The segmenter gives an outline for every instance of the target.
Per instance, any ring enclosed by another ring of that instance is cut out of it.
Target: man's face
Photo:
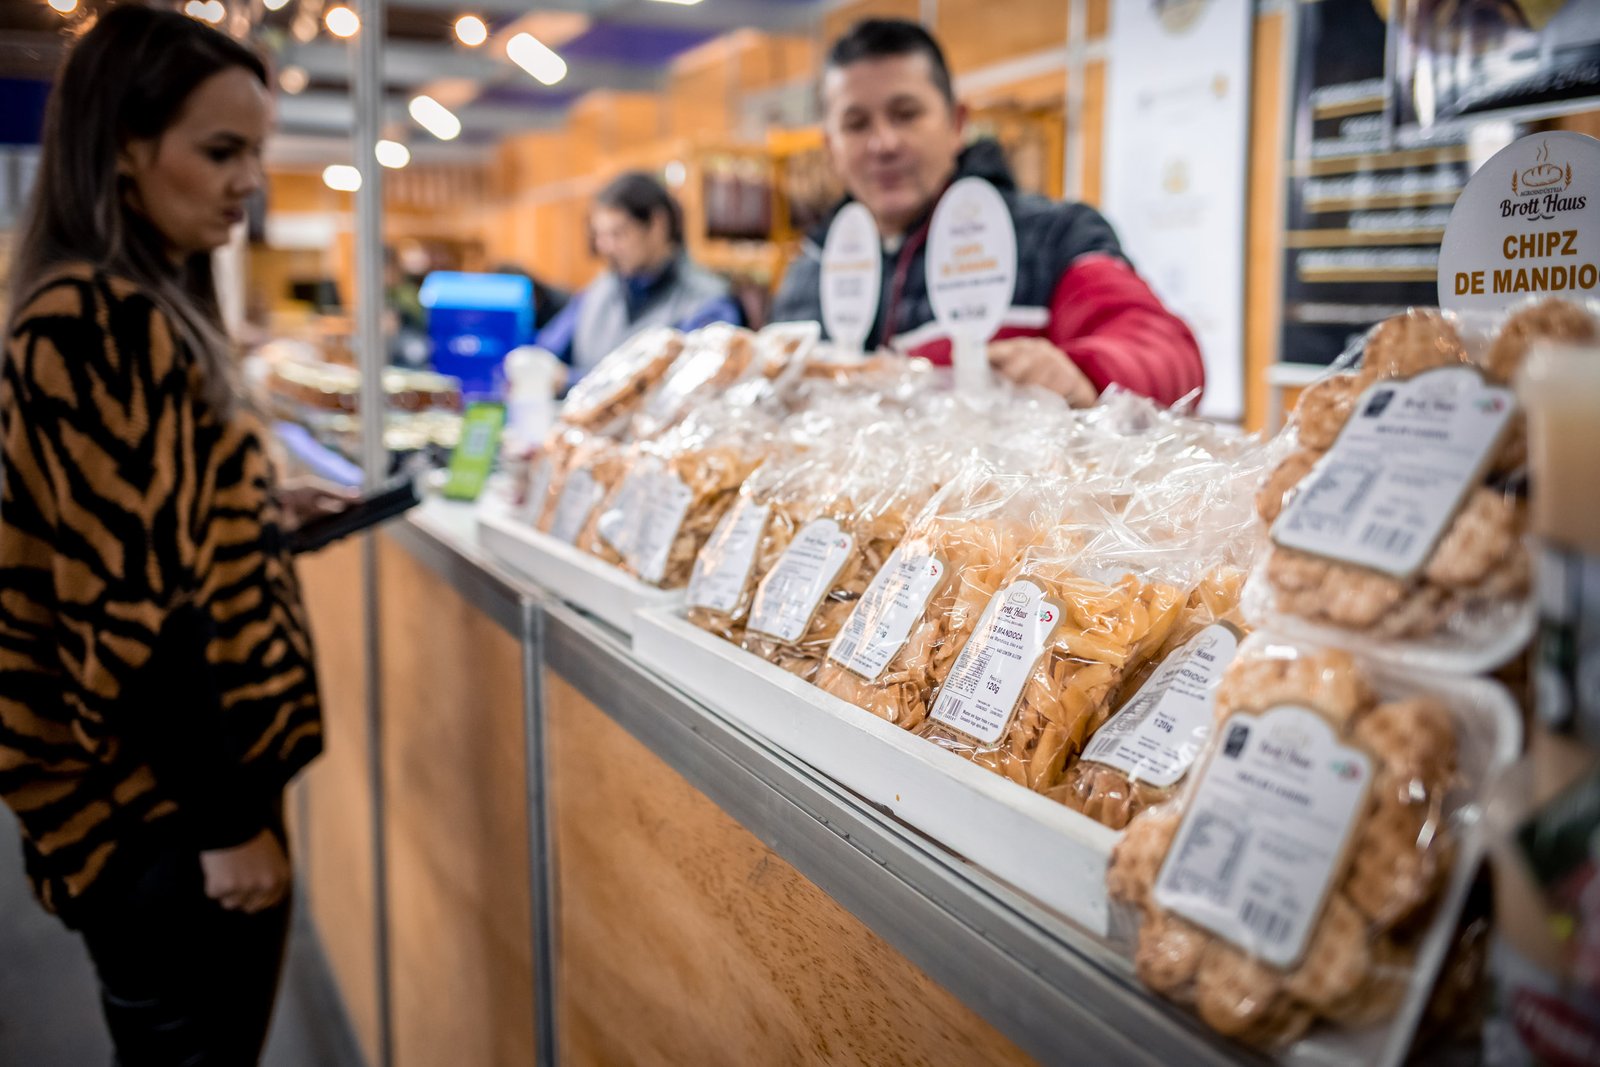
[[[930,60],[925,54],[870,58],[827,71],[823,80],[824,130],[829,159],[850,194],[869,208],[885,236],[903,234],[939,196],[954,170],[961,147],[964,110],[950,105],[935,84]]]

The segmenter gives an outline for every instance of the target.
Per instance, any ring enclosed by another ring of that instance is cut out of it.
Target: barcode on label
[[[1399,527],[1376,523],[1370,523],[1361,535],[1361,543],[1366,546],[1375,548],[1388,554],[1403,556],[1409,551],[1415,539],[1415,535],[1412,531]]]
[[[1259,936],[1267,943],[1275,945],[1283,943],[1290,935],[1293,925],[1291,919],[1280,912],[1266,907],[1251,899],[1246,899],[1241,905],[1240,918],[1247,928]]]
[[[830,655],[829,659],[842,664],[848,664],[857,654],[860,648],[860,641],[858,636],[847,632],[840,639],[835,649]]]
[[[943,715],[945,719],[954,719],[959,717],[965,712],[965,703],[962,699],[952,697],[948,699]]]

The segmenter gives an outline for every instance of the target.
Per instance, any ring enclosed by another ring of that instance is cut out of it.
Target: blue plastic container
[[[461,379],[463,393],[470,396],[497,396],[502,391],[499,370],[507,352],[532,340],[534,331],[532,282],[518,275],[441,272],[429,273],[418,292],[421,304],[428,310],[428,327],[433,346],[433,363],[435,371]]]

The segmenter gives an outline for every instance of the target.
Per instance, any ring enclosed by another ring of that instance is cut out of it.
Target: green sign
[[[476,402],[469,405],[464,415],[460,439],[449,464],[449,477],[443,489],[444,495],[450,499],[473,501],[480,495],[493,466],[506,416],[505,406],[495,402]]]

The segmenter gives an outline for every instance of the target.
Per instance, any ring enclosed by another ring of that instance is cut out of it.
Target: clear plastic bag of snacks
[[[804,365],[810,353],[821,338],[821,324],[816,322],[787,322],[769,324],[758,333],[756,343],[756,370],[769,381],[783,381],[795,376]]]
[[[657,438],[636,445],[628,471],[602,506],[596,521],[597,544],[615,561],[642,582],[670,590],[688,585],[697,556],[748,478],[772,450],[776,423],[743,400],[728,400],[703,407]]]
[[[682,349],[658,385],[652,389],[634,420],[634,433],[641,438],[653,437],[679,422],[697,405],[712,399],[742,379],[750,370],[756,358],[756,333],[725,323],[714,323],[689,333],[684,339]]]
[[[1530,564],[1525,540],[1526,512],[1517,477],[1527,452],[1510,382],[1532,344],[1541,339],[1595,338],[1600,321],[1588,307],[1548,298],[1513,310],[1501,320],[1474,330],[1447,313],[1416,309],[1378,324],[1359,347],[1359,365],[1332,373],[1303,392],[1284,437],[1295,447],[1265,478],[1255,506],[1273,543],[1246,590],[1246,611],[1274,628],[1424,669],[1466,673],[1491,671],[1518,653],[1532,634]]]
[[[933,695],[919,736],[1037,792],[1046,793],[1059,784],[1068,764],[1084,746],[1090,726],[1114,698],[1122,683],[1162,646],[1178,620],[1193,582],[1120,567],[1094,574],[1075,535],[1060,528],[1046,543],[1029,547],[989,602]]]
[[[735,500],[722,515],[695,560],[686,597],[688,621],[733,643],[740,643],[758,575],[766,572],[787,548],[796,531],[800,515],[809,513],[826,493],[833,477],[832,464],[839,453],[801,447],[788,440],[779,440],[776,449],[743,483]]]
[[[570,425],[592,430],[601,430],[638,411],[646,396],[666,375],[684,348],[685,336],[679,331],[663,327],[647,330],[630,339],[604,358],[570,389],[561,410],[561,420]]]
[[[742,643],[745,649],[807,680],[814,679],[830,646],[859,599],[903,537],[912,519],[938,489],[941,477],[947,477],[950,453],[895,426],[880,426],[861,432],[834,473],[834,489],[811,512],[796,514],[796,529],[787,549],[758,578]]]
[[[1303,1040],[1320,1044],[1329,1062],[1396,1063],[1402,1058],[1454,933],[1454,915],[1468,891],[1481,842],[1475,830],[1487,779],[1513,759],[1519,745],[1517,712],[1508,695],[1493,683],[1415,673],[1395,674],[1342,650],[1293,642],[1259,632],[1246,639],[1224,676],[1216,698],[1216,729],[1180,797],[1137,814],[1113,853],[1107,876],[1108,893],[1138,921],[1133,959],[1138,978],[1154,992],[1194,1010],[1204,1024],[1228,1038],[1274,1051]]]
[[[1006,575],[1016,566],[1024,549],[1040,540],[1059,518],[1068,489],[1065,479],[1022,472],[1002,465],[1007,453],[1000,453],[1000,460],[980,455],[969,458],[959,474],[934,497],[875,576],[829,648],[815,683],[821,688],[907,730],[918,728],[926,717],[930,695]]]
[[[1172,799],[1210,737],[1216,688],[1246,629],[1238,609],[1246,572],[1234,566],[1222,566],[1205,576],[1189,595],[1178,620],[1159,650],[1138,669],[1126,675],[1113,702],[1098,709],[1088,724],[1088,742],[1080,758],[1069,764],[1061,784],[1048,792],[1050,797],[1113,829],[1122,830],[1139,811]]]
[[[595,525],[601,505],[620,481],[629,466],[632,446],[614,437],[596,436],[588,439],[575,451],[550,518],[549,534],[593,554],[595,542]]]
[[[572,544],[586,521],[589,509],[599,502],[592,481],[583,473],[574,480],[568,496],[569,479],[576,472],[585,471],[594,454],[615,444],[614,439],[560,423],[547,436],[544,446],[544,460],[549,466],[543,481],[543,501],[536,506],[531,503],[529,512],[537,529],[546,533],[554,533],[558,515],[563,515],[562,525],[567,531],[563,539]]]

